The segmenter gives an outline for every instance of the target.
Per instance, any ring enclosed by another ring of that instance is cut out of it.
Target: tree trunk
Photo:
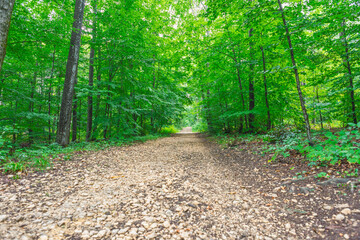
[[[349,77],[349,94],[351,106],[351,115],[353,123],[357,124],[356,108],[355,101],[353,80],[352,71],[349,58],[349,50],[346,36],[345,29],[345,22],[343,22],[342,25],[343,28],[344,26],[344,31],[341,33],[342,39],[344,43],[345,51],[345,56],[343,61],[348,73]]]
[[[70,131],[71,119],[71,113],[73,102],[74,88],[77,75],[78,62],[79,58],[80,51],[81,35],[81,31],[85,4],[85,0],[76,0],[76,3],[74,13],[74,19],[69,52],[66,69],[66,73],[64,87],[62,96],[62,100],[57,134],[57,141],[60,145],[65,146],[69,144]]]
[[[323,129],[323,121],[322,114],[321,110],[319,110],[319,114],[321,126],[321,129]],[[318,87],[316,87],[316,94],[317,102],[320,103],[319,98],[318,91]]]
[[[6,53],[6,51],[7,39],[10,26],[11,18],[12,13],[15,1],[16,0],[0,0],[0,72],[1,72],[2,67]]]
[[[249,112],[250,110],[249,117],[249,126],[250,132],[254,132],[255,128],[254,126],[254,122],[255,118],[254,113],[250,112],[254,109],[255,103],[254,84],[254,80],[253,73],[254,67],[252,54],[252,47],[253,43],[251,39],[252,39],[253,34],[252,33],[253,29],[252,27],[249,31],[249,36],[250,40],[249,44],[250,56],[249,74]]]
[[[76,142],[77,136],[78,119],[78,114],[77,110],[78,106],[78,101],[77,96],[75,90],[74,92],[74,100],[73,105],[72,122],[72,142]]]
[[[50,79],[48,95],[48,118],[49,116],[48,125],[48,140],[50,144],[51,142],[51,109],[51,100],[52,86],[52,82],[51,82],[53,78],[54,72],[55,58],[56,50],[54,45],[53,59],[52,63],[52,67]]]
[[[307,137],[310,145],[313,145],[312,138],[311,139],[310,125],[305,103],[302,93],[300,80],[296,63],[295,58],[289,31],[286,21],[284,13],[281,2],[281,0],[278,0],[279,8],[279,9],[281,13],[283,22],[285,29],[289,47],[290,53],[291,58],[295,76],[298,94],[299,97],[302,110],[305,123]]]
[[[207,93],[207,101],[206,99],[207,108],[206,106],[207,118],[208,128],[209,132],[214,132],[214,129],[212,119],[210,108],[210,101],[209,103],[210,97],[210,91],[208,88]]]
[[[29,106],[29,111],[31,114],[34,110],[34,99],[35,89],[37,78],[37,69],[35,71],[34,75],[33,80],[31,83],[30,101]],[[30,127],[28,128],[29,136],[29,142],[32,143],[33,143],[33,131],[32,127],[33,125],[33,121],[31,118],[30,123]],[[38,62],[36,62],[36,68],[39,67],[38,66]]]
[[[155,64],[156,60],[155,57],[155,53],[153,56],[154,66],[153,64],[154,69],[153,74],[153,80],[152,87],[155,91],[156,87],[156,73]],[[153,103],[152,104],[152,109],[150,123],[153,131],[155,128],[155,122],[154,124],[155,120],[154,117],[155,113],[155,109]]]
[[[94,60],[95,52],[94,47],[96,35],[96,21],[97,5],[95,0],[94,3],[94,7],[93,5],[94,13],[93,27],[92,34],[92,42],[90,51],[89,68],[89,88],[91,92],[89,94],[88,98],[87,119],[86,137],[86,141],[90,141],[91,140],[92,130],[93,108],[93,99],[92,92],[93,88],[94,68]]]
[[[93,134],[93,133],[97,131],[98,123],[97,118],[98,120],[100,109],[100,105],[101,97],[99,93],[98,92],[96,100],[97,99],[95,107],[95,119],[94,126],[93,128],[91,140],[95,140],[96,137]],[[97,60],[98,64],[97,71],[97,90],[101,89],[100,88],[101,76],[101,58],[100,60],[101,54],[101,48],[99,45],[98,49],[98,53]]]
[[[234,46],[233,48],[232,46],[233,60],[236,65],[236,70],[239,87],[240,91],[240,95],[242,102],[242,110],[245,111],[245,103],[243,90],[241,77],[240,74],[240,70]],[[244,118],[243,115],[240,119],[239,132],[242,132],[243,130],[243,126]],[[232,42],[232,41],[229,30],[230,29],[226,28],[230,42]],[[245,127],[247,127],[247,118],[245,115]]]
[[[269,106],[268,97],[267,81],[266,76],[266,64],[264,51],[262,46],[260,46],[261,51],[262,53],[263,71],[264,85],[265,95],[265,99],[267,111],[267,130],[269,131],[271,128],[271,119]]]

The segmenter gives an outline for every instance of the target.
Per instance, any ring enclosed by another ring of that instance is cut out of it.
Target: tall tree
[[[293,48],[290,34],[289,30],[282,5],[281,0],[278,0],[279,10],[281,14],[283,22],[284,27],[286,32],[286,35],[288,43],[292,65],[294,72],[298,94],[300,101],[301,106],[305,123],[306,132],[309,143],[311,145],[313,144],[311,136],[309,118],[307,112],[306,105],[305,107],[305,102],[301,88],[301,84],[297,66],[296,62]]]
[[[0,72],[1,72],[6,52],[7,39],[10,26],[11,18],[12,13],[15,1],[16,0],[0,0]]]
[[[66,68],[65,82],[62,97],[62,101],[61,106],[56,140],[59,145],[65,146],[69,144],[70,133],[71,119],[71,115],[73,103],[74,88],[77,76],[78,68],[78,62],[80,53],[80,49],[83,17],[84,15],[85,0],[76,0],[74,15],[73,28],[71,36],[70,46]]]
[[[93,92],[94,72],[94,63],[95,51],[94,47],[96,38],[96,22],[97,4],[96,0],[92,1],[94,16],[92,24],[92,37],[90,53],[89,64],[89,88],[90,90],[88,98],[87,119],[86,137],[86,141],[90,141],[91,139],[92,132],[93,118],[93,95],[92,90]]]

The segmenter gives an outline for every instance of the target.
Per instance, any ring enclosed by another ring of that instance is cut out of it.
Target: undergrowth
[[[307,140],[305,134],[295,129],[291,129],[283,127],[276,128],[266,134],[260,135],[216,135],[215,137],[218,143],[223,147],[234,147],[239,145],[239,143],[245,143],[255,141],[262,142],[262,153],[264,154],[268,153],[272,156],[269,162],[277,161],[280,156],[287,158],[294,152],[302,155],[309,166],[330,166],[335,165],[348,164],[353,171],[345,175],[354,177],[359,176],[358,169],[360,162],[360,123],[356,124],[349,123],[347,128],[341,129],[337,131],[333,131],[325,130],[312,132],[313,136],[314,145],[310,146]]]
[[[162,137],[167,136],[175,130],[173,129],[167,130],[165,129],[158,134],[142,136],[137,136],[124,138],[113,140],[90,142],[71,143],[68,147],[64,148],[55,143],[51,144],[35,144],[30,147],[21,148],[17,149],[13,155],[9,157],[9,149],[4,146],[5,142],[4,141],[1,149],[0,147],[0,172],[7,174],[17,173],[27,171],[31,169],[43,171],[51,167],[54,159],[71,160],[74,153],[81,151],[99,151],[110,147],[128,145],[138,142],[143,142],[156,139]]]

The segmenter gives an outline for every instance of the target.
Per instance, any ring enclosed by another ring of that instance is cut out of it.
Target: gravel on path
[[[223,163],[225,156],[212,155],[212,150],[219,149],[217,145],[208,141],[199,134],[181,134],[131,146],[111,148],[103,151],[80,154],[70,161],[55,163],[53,170],[41,173],[32,173],[19,180],[0,180],[0,239],[141,239],[318,239],[320,235],[313,231],[311,224],[297,223],[290,223],[279,218],[280,207],[271,198],[267,198],[244,184],[241,178],[246,178],[247,172],[241,173],[241,177],[231,166]]]

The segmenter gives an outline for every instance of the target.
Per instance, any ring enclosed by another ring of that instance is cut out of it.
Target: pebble
[[[163,224],[163,225],[165,228],[169,228],[170,226],[170,225],[169,221],[165,221]]]
[[[102,230],[98,232],[97,235],[98,238],[104,237],[106,234],[106,230]]]
[[[129,230],[128,226],[127,228],[121,229],[118,231],[119,234],[123,234],[127,232]]]
[[[342,210],[341,213],[345,215],[347,215],[351,214],[351,210],[348,208],[346,208]]]
[[[0,222],[1,222],[5,221],[8,217],[8,215],[0,215]]]
[[[290,223],[286,223],[285,226],[286,229],[289,230],[290,230],[291,226]]]
[[[345,218],[345,216],[343,214],[339,214],[335,216],[335,220],[340,221],[344,220]]]
[[[136,228],[132,228],[129,233],[130,236],[135,237],[139,234],[137,234],[138,229]]]
[[[324,207],[322,207],[326,210],[330,210],[334,208],[333,207],[329,205],[324,205]]]
[[[48,236],[46,235],[41,235],[38,240],[48,240]]]

